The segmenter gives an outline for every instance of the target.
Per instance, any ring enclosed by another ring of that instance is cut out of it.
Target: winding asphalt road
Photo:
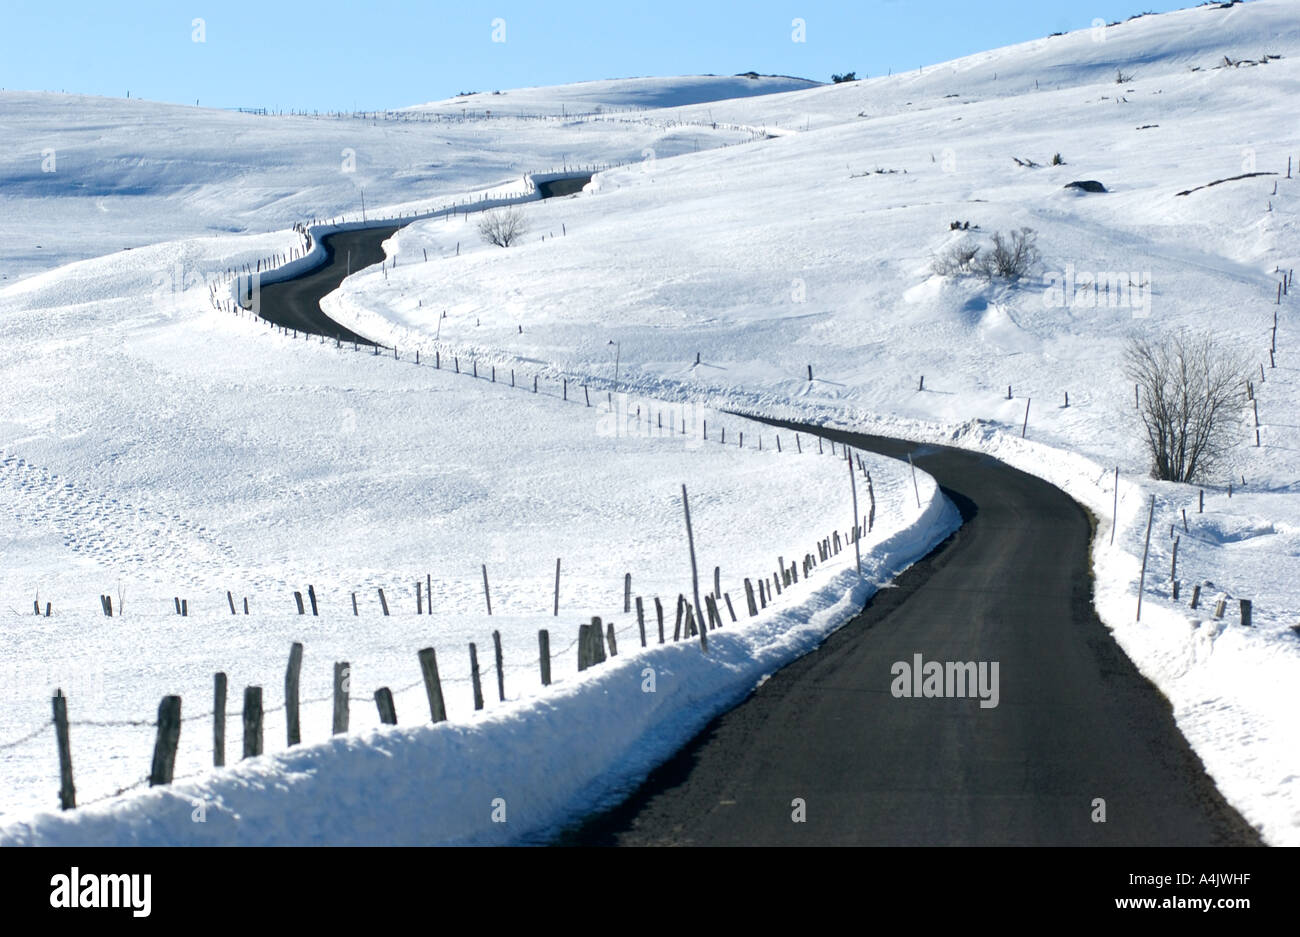
[[[336,323],[322,312],[319,299],[338,288],[351,273],[381,262],[386,258],[381,244],[403,225],[393,225],[346,231],[324,236],[320,242],[326,254],[321,264],[293,279],[261,286],[257,301],[259,316],[283,328],[372,347],[374,342]],[[567,196],[580,191],[592,178],[587,174],[537,183],[538,195],[543,199]],[[246,297],[243,306],[248,309],[250,303]]]
[[[938,844],[1255,845],[1259,835],[1226,803],[1176,727],[1167,701],[1124,655],[1097,617],[1090,602],[1089,518],[1074,501],[1049,484],[983,455],[954,449],[779,423],[885,455],[912,459],[936,478],[966,522],[948,541],[897,579],[819,649],[774,674],[743,704],[717,719],[619,807],[589,819],[557,838],[563,844]],[[365,342],[323,316],[318,300],[343,280],[350,252],[352,270],[380,260],[389,227],[326,237],[327,263],[294,281],[263,288],[263,315],[303,331]],[[990,709],[971,698],[894,698],[892,665],[915,660],[999,664],[999,703]],[[793,822],[796,798],[803,803],[804,822]]]
[[[1258,835],[1223,799],[1176,727],[1167,701],[1123,654],[1091,608],[1088,552],[1090,523],[1085,511],[1057,488],[986,456],[966,451],[779,423],[885,455],[907,457],[935,477],[966,520],[949,540],[875,596],[865,610],[818,649],[776,673],[743,704],[714,721],[622,805],[559,837],[564,844],[1197,845],[1259,844]],[[890,666],[920,653],[925,661],[999,662],[999,705],[981,709],[978,699],[894,698]],[[805,822],[794,822],[795,798],[803,799]]]
[[[323,313],[320,307],[320,299],[337,288],[350,273],[381,262],[385,257],[381,244],[398,230],[398,225],[335,233],[322,238],[321,244],[327,256],[322,264],[294,279],[263,285],[260,289],[258,313],[262,318],[282,327],[373,347],[374,342],[337,324]]]

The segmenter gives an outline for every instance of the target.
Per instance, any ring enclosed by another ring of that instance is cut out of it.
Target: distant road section
[[[322,312],[319,302],[323,297],[338,288],[348,275],[386,259],[381,244],[404,225],[391,226],[368,228],[325,235],[320,242],[326,254],[322,264],[292,279],[264,285],[260,288],[259,313],[262,318],[282,327],[339,340],[372,346],[374,342],[337,324]],[[537,190],[542,199],[565,196],[579,192],[592,178],[588,174],[537,183]]]
[[[350,273],[382,261],[385,257],[381,244],[400,228],[395,226],[342,232],[326,235],[320,242],[327,255],[324,264],[290,280],[264,285],[260,288],[260,304],[258,312],[262,318],[282,327],[365,345],[375,344],[368,339],[337,324],[321,311],[320,299],[336,289]]]

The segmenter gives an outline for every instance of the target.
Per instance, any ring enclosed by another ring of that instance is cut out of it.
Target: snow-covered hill
[[[314,217],[408,202],[446,201],[466,191],[520,178],[525,172],[579,163],[604,165],[639,159],[647,149],[669,156],[753,138],[745,129],[651,119],[641,114],[624,114],[617,120],[545,121],[504,117],[466,121],[456,114],[397,112],[379,115],[262,115],[139,101],[39,92],[0,91],[0,136],[14,144],[0,148],[0,285],[72,261],[167,240],[275,230]],[[669,97],[677,84],[663,79],[656,84]]]
[[[647,77],[580,82],[562,86],[471,92],[441,101],[410,107],[406,111],[454,114],[489,111],[495,114],[514,114],[560,116],[588,113],[612,113],[691,106],[816,88],[821,83],[801,78],[753,75],[731,76],[687,76],[667,78]]]

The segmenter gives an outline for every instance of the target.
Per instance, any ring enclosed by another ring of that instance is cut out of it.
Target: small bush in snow
[[[973,265],[980,250],[980,246],[971,239],[963,239],[954,242],[933,258],[932,265],[932,271],[936,274],[944,277],[965,275],[973,272]]]
[[[514,207],[484,211],[478,225],[480,235],[484,242],[502,247],[509,247],[523,236],[527,231],[527,225],[523,213]]]
[[[1015,281],[1027,276],[1035,269],[1041,258],[1036,245],[1036,233],[1028,227],[1004,235],[1000,232],[994,234],[992,246],[973,260],[974,271],[989,280],[1000,279]]]

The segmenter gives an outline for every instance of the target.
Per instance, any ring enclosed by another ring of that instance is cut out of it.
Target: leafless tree
[[[484,211],[480,219],[478,229],[484,242],[502,247],[509,247],[523,236],[528,231],[524,213],[513,207]]]
[[[1157,339],[1134,337],[1125,351],[1125,375],[1138,385],[1139,400],[1138,411],[1152,463],[1152,477],[1184,483],[1205,479],[1223,462],[1234,444],[1233,435],[1245,401],[1247,369],[1242,358],[1220,347],[1212,334],[1181,331]]]

